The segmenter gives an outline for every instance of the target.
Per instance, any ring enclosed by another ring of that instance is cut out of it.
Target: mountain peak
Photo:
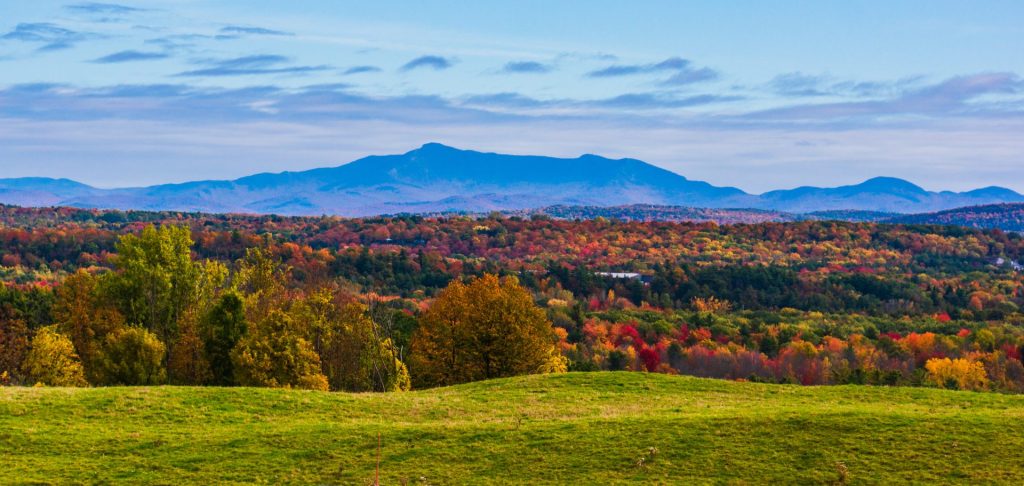
[[[409,152],[410,154],[415,153],[421,154],[425,153],[430,154],[464,152],[463,150],[435,142],[429,142],[424,144],[420,147]]]
[[[921,187],[903,179],[892,177],[876,177],[859,184],[852,186],[858,189],[876,192],[916,193],[924,193],[928,192]]]

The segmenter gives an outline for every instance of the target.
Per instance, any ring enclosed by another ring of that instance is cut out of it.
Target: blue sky
[[[423,1],[413,2],[141,0],[121,3],[67,2],[6,2],[0,9],[0,177],[39,176],[67,177],[103,187],[139,185],[338,165],[365,155],[403,152],[429,141],[485,151],[570,156],[586,153],[639,158],[690,177],[755,192],[806,185],[841,185],[880,175],[904,177],[931,189],[966,189],[996,184],[1024,192],[1024,3],[939,1],[699,2],[669,1]]]

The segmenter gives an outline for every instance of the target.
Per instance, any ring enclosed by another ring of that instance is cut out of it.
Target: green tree
[[[87,386],[83,368],[75,351],[74,345],[68,337],[58,332],[55,326],[48,326],[38,330],[32,340],[30,349],[21,367],[28,383],[39,383],[50,386],[64,386],[68,387]]]
[[[244,302],[241,296],[235,292],[227,292],[220,297],[208,313],[203,323],[202,332],[206,356],[209,362],[212,375],[212,383],[221,386],[230,386],[235,384],[235,377],[231,354],[240,339],[246,334],[247,330]]]
[[[555,345],[553,329],[543,310],[535,305],[528,291],[521,287],[514,277],[500,278],[487,274],[464,284],[455,280],[442,292],[423,315],[412,342],[412,354],[413,376],[417,383],[427,386],[447,385],[507,376],[565,370],[565,362],[558,353]]]
[[[166,381],[166,370],[163,363],[166,348],[156,335],[142,328],[133,326],[122,328],[106,336],[102,347],[99,362],[98,373],[103,384],[112,385],[160,385]]]
[[[226,266],[218,263],[193,261],[191,250],[192,242],[190,230],[186,227],[164,226],[158,228],[149,225],[138,235],[124,235],[116,246],[117,255],[114,261],[117,271],[109,277],[108,290],[112,300],[116,301],[128,322],[137,323],[154,333],[165,343],[176,343],[182,319],[191,311],[199,315],[203,305],[210,301],[227,276]]]
[[[237,383],[243,386],[255,386],[328,390],[328,383],[321,371],[321,363],[319,357],[309,342],[300,333],[290,317],[282,311],[273,311],[268,317],[254,326],[238,343],[231,354]]]

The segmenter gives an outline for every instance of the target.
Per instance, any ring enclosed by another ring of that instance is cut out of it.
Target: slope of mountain
[[[885,222],[912,224],[929,224],[950,225],[990,229],[998,228],[1007,231],[1024,232],[1024,204],[1017,203],[1015,204],[1001,204],[967,207],[931,213],[898,216],[885,220]]]
[[[753,195],[731,187],[718,187],[682,176],[635,159],[614,160],[590,154],[571,159],[537,156],[518,156],[463,150],[432,143],[401,155],[371,156],[337,167],[295,172],[257,174],[231,181],[201,181],[136,188],[100,190],[67,179],[0,179],[0,203],[34,206],[62,205],[85,208],[197,211],[225,213],[272,213],[286,215],[322,215],[360,216],[393,213],[432,213],[448,211],[481,212],[499,210],[517,210],[554,206],[620,206],[640,204],[714,208],[745,208],[794,213],[836,210],[879,211],[906,213],[940,210],[969,205],[1024,201],[1024,196],[1005,188],[991,187],[962,193],[930,192],[901,179],[876,178],[857,185],[834,188],[804,187]]]

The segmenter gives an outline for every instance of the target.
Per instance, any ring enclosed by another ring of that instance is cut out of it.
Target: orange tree
[[[424,313],[412,341],[412,356],[413,378],[418,386],[441,386],[493,378],[535,373],[565,371],[565,361],[557,351],[553,329],[543,310],[535,305],[530,295],[514,277],[499,278],[493,275],[486,274],[465,284],[456,280],[447,287]]]

